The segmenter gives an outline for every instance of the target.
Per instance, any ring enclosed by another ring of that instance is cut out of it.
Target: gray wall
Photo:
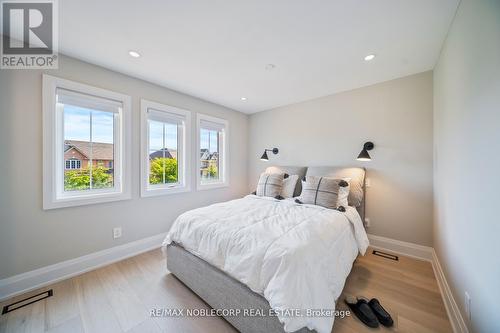
[[[415,75],[263,112],[251,115],[249,127],[249,190],[253,190],[260,174],[267,166],[272,164],[312,166],[325,165],[363,166],[367,168],[372,187],[367,190],[367,216],[372,221],[368,233],[425,245],[432,245],[432,72],[426,72]],[[356,162],[356,158],[366,140],[372,140],[376,146],[371,152],[372,162]],[[270,162],[263,162],[259,160],[264,148],[279,147],[279,155],[270,155]]]
[[[42,70],[0,70],[0,197],[0,279],[41,267],[167,231],[177,215],[189,209],[237,197],[247,192],[247,116],[241,113],[102,68],[62,56],[59,70],[46,72],[52,75],[131,95],[133,104],[133,200],[46,211],[42,211]],[[226,188],[149,198],[139,198],[140,162],[139,158],[140,98],[147,99],[227,119],[230,124],[230,186]],[[116,240],[111,239],[113,226],[123,226],[123,237]]]
[[[467,320],[472,332],[500,332],[498,316],[500,293],[500,227],[499,218],[500,124],[500,0],[462,0],[434,73],[434,105],[435,163],[434,167],[435,205],[434,246],[448,282],[465,320],[468,316],[465,311],[464,294],[467,290],[471,298],[472,321]]]

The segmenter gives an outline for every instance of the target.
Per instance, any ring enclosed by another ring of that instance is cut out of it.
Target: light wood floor
[[[54,296],[0,316],[0,333],[23,332],[69,332],[73,333],[86,332],[212,332],[216,333],[237,331],[225,321],[217,317],[179,318],[166,317],[156,318],[150,317],[149,311],[153,308],[207,308],[209,307],[172,275],[167,272],[164,256],[161,250],[154,250],[26,294],[1,303],[2,307],[15,301],[51,288],[54,292]],[[377,297],[394,318],[396,324],[390,329],[383,327],[374,330],[366,327],[356,317],[336,318],[333,333],[387,331],[408,332],[452,332],[433,272],[431,265],[425,262],[403,257],[397,262],[372,255],[371,251],[367,256],[358,258],[348,279],[343,293],[362,295],[369,298]],[[337,309],[347,309],[343,302],[339,300]]]

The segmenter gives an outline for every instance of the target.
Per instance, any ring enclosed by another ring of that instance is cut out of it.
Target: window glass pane
[[[177,124],[164,123],[165,147],[165,183],[177,183],[178,181],[178,132],[178,128]]]
[[[83,108],[70,105],[64,105],[63,113],[64,131],[64,160],[66,160],[64,175],[64,191],[78,191],[95,189],[114,188],[114,170],[112,167],[114,159],[114,116],[112,113]]]
[[[150,165],[149,184],[164,184],[164,173],[163,152],[163,125],[161,122],[153,121],[149,121],[149,153]]]
[[[90,135],[91,111],[89,110],[68,105],[65,105],[63,117],[64,125],[64,159],[68,161],[67,165],[68,167],[64,172],[64,191],[86,190],[90,190],[90,173],[88,169],[88,164],[90,152]],[[83,169],[73,169],[73,159],[78,159],[83,161]]]
[[[215,130],[203,129],[203,127],[200,131],[200,171],[201,181],[205,183],[210,182],[218,181],[220,179],[219,170],[219,136],[220,132]]]
[[[149,161],[150,165],[149,174],[149,184],[154,185],[161,184],[178,183],[178,125],[164,122],[150,120],[148,121],[149,131]]]
[[[98,189],[114,187],[114,169],[107,167],[109,166],[109,162],[114,160],[114,117],[113,113],[100,111],[92,111],[92,131],[91,135],[92,141],[92,188]]]

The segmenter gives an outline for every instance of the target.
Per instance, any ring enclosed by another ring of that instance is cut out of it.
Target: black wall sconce
[[[269,151],[273,153],[274,154],[278,154],[279,151],[278,148],[274,148],[272,149],[265,149],[264,153],[263,154],[260,159],[263,161],[268,161],[269,159],[267,153]]]
[[[373,142],[365,142],[362,150],[358,156],[357,159],[359,161],[370,161],[371,159],[371,158],[368,152],[374,148],[374,146]]]

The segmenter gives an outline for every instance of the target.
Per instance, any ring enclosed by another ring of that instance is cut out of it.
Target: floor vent
[[[3,307],[2,314],[3,315],[18,309],[34,303],[47,298],[53,296],[53,290],[51,289],[49,290],[41,293],[24,299],[5,306]]]
[[[375,250],[374,249],[373,254],[384,258],[393,260],[397,261],[399,260],[398,256],[391,254]]]

